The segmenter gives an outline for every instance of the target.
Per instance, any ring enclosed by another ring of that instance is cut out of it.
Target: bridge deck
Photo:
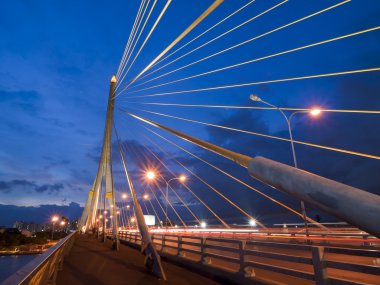
[[[221,284],[217,282],[191,271],[167,262],[163,262],[163,266],[168,280],[166,282],[159,280],[148,272],[143,265],[144,258],[139,251],[120,244],[120,250],[117,252],[111,250],[111,242],[105,244],[90,236],[84,235],[78,237],[69,255],[65,258],[63,266],[63,271],[60,271],[57,277],[57,285],[97,284],[111,284],[115,285],[120,284],[185,284],[193,285],[196,284],[210,285]]]

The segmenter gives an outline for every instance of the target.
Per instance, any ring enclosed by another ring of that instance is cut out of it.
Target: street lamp
[[[166,225],[167,228],[168,220],[168,214],[167,216],[169,200],[168,193],[169,186],[170,182],[174,180],[178,180],[183,183],[184,182],[186,181],[187,177],[184,175],[180,175],[179,177],[175,177],[170,179],[167,181],[161,177],[162,179],[166,184],[166,209],[165,213]],[[155,172],[153,171],[149,171],[146,173],[146,177],[150,180],[153,180],[156,176]]]
[[[122,194],[122,199],[127,199],[128,195],[125,193]]]
[[[207,226],[206,222],[204,221],[203,220],[200,224],[201,228],[206,228]]]
[[[294,145],[293,136],[292,132],[291,121],[294,116],[295,115],[299,113],[309,113],[311,116],[316,117],[322,112],[322,110],[318,108],[314,108],[310,110],[306,110],[296,111],[290,114],[289,118],[281,108],[263,100],[259,97],[253,94],[249,97],[252,101],[261,102],[266,105],[267,105],[276,109],[282,114],[286,121],[288,128],[289,135],[291,146],[293,158],[294,166],[295,168],[299,168],[298,167],[295,150]],[[306,236],[309,236],[308,228],[305,205],[303,200],[301,200],[301,209],[304,221],[305,226]]]
[[[53,215],[51,219],[52,223],[52,231],[51,238],[53,241],[54,237],[54,230],[55,224],[59,219],[59,217],[55,215],[54,216]]]
[[[144,194],[143,197],[144,200],[148,200],[149,199],[149,195],[148,194]]]

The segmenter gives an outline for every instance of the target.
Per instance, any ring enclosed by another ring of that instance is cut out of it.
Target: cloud
[[[40,185],[33,181],[25,180],[13,180],[9,181],[0,181],[0,192],[6,193],[5,194],[22,190],[31,191],[33,191],[39,193],[45,193],[52,194],[56,192],[59,192],[64,189],[64,185],[62,183],[46,184],[42,184]]]

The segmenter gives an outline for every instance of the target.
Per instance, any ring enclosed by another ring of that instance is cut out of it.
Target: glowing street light
[[[146,174],[146,176],[149,180],[153,180],[154,179],[156,175],[155,172],[150,170],[150,172],[149,170]]]
[[[65,221],[61,221],[60,224],[62,226],[63,226],[67,223]]]
[[[127,199],[128,197],[129,196],[125,193],[122,194],[122,199]]]
[[[319,115],[319,114],[323,111],[317,108],[313,108],[313,109],[309,111],[310,114],[315,117]]]
[[[149,195],[148,194],[144,194],[143,196],[144,200],[148,200],[149,199]]]
[[[261,102],[264,104],[277,109],[283,116],[285,119],[288,127],[289,137],[290,139],[293,158],[294,166],[296,168],[298,168],[293,138],[291,123],[293,116],[299,113],[309,113],[312,117],[316,117],[319,116],[322,111],[321,109],[317,108],[313,108],[310,110],[304,110],[296,111],[290,114],[290,116],[287,116],[281,108],[263,100],[261,98],[254,94],[253,94],[249,96],[252,101]],[[305,227],[306,235],[309,236],[308,229],[306,212],[305,207],[303,200],[301,200],[301,208]]]
[[[207,223],[204,221],[203,220],[200,224],[201,228],[206,228],[207,227]]]
[[[126,208],[129,209],[130,209],[130,205],[127,205]]]
[[[60,218],[56,215],[54,215],[54,217],[53,215],[51,219],[52,223],[52,231],[51,238],[53,241],[54,237],[54,230],[55,224],[59,219]]]
[[[120,213],[119,209],[116,213],[119,215]]]
[[[169,198],[168,191],[170,182],[174,180],[178,180],[183,183],[184,182],[186,181],[187,177],[184,175],[180,175],[179,177],[175,177],[170,179],[167,181],[161,177],[164,181],[166,184],[166,211],[165,209],[166,226],[168,223],[168,216],[167,214],[168,210]],[[152,180],[156,177],[156,173],[153,171],[151,170],[146,173],[146,177],[150,180]]]
[[[136,219],[133,217],[131,219],[131,223],[134,223]]]
[[[99,219],[102,219],[103,217],[103,215],[101,215],[100,214]]]

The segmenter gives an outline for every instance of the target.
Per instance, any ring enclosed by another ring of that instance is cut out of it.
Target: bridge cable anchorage
[[[156,62],[162,57],[169,51],[180,41],[190,32],[201,22],[219,6],[224,0],[216,0],[189,26],[171,43],[152,61],[126,86],[128,86],[134,82],[142,75],[148,70],[152,67],[152,65]],[[121,91],[115,95],[116,99],[122,91],[123,92],[128,87],[124,87]]]
[[[146,0],[143,0],[145,8],[143,8],[142,16],[139,18],[137,26],[134,33],[131,41],[130,42],[126,56],[122,65],[122,67],[119,74],[119,78],[122,75],[127,64],[126,59],[130,56],[131,52],[131,48],[133,44],[135,41],[136,36],[139,30],[141,24],[143,20],[147,9],[151,0],[149,0],[146,2]],[[145,7],[145,1],[147,4]]]
[[[378,226],[378,218],[380,215],[380,196],[331,180],[303,170],[262,157],[257,156],[253,158],[240,154],[204,141],[142,117],[129,113],[133,117],[141,121],[158,128],[166,131],[176,136],[233,161],[242,166],[248,169],[249,175],[258,180],[268,184],[298,199],[309,203],[318,209],[345,221],[377,237],[380,237],[380,229]]]
[[[217,36],[203,44],[198,46],[190,51],[182,55],[154,70],[147,74],[145,75],[148,76],[174,63],[183,58],[184,58],[198,50],[199,50],[206,46],[223,37],[236,30],[268,13],[273,10],[281,6],[287,2],[288,2],[288,0],[284,0],[261,13],[252,17],[244,22]],[[146,83],[152,81],[150,80],[146,81],[144,82]],[[143,84],[138,84],[141,85]]]
[[[161,113],[140,109],[130,108],[131,109],[138,110],[160,116],[162,116],[193,123],[210,126],[230,131],[239,132],[253,135],[271,139],[282,141],[290,142],[290,139],[271,135],[255,132],[240,129],[214,124],[204,122],[196,120],[188,119]],[[326,146],[297,140],[293,140],[293,144],[294,143],[311,147],[323,149],[352,155],[362,157],[378,160],[380,160],[380,156],[359,152],[343,149]],[[127,111],[123,110],[123,112],[128,113]]]
[[[146,95],[132,96],[128,96],[124,98],[140,98],[161,96],[165,96],[179,94],[190,93],[219,90],[233,88],[252,86],[259,85],[285,82],[302,80],[309,79],[322,78],[336,76],[356,74],[371,72],[375,72],[380,71],[380,67],[375,67],[373,68],[369,68],[353,70],[336,72],[325,73],[321,74],[300,76],[287,78],[275,79],[263,81],[252,82],[244,83],[229,85],[216,86],[207,88],[184,90],[169,92],[155,93]]]
[[[245,4],[236,10],[232,13],[225,17],[221,20],[194,38],[164,57],[155,63],[152,67],[155,66],[173,55],[190,44],[203,36],[224,22],[238,13],[242,11],[250,5],[254,3],[257,0],[251,0],[251,1]],[[136,81],[140,80],[145,77],[151,73],[148,73],[142,76],[137,80]]]
[[[133,33],[134,35],[134,30],[136,26],[144,1],[141,1],[140,4],[139,9],[137,13],[130,33],[121,59],[119,65],[116,75],[117,80],[119,79],[120,75],[120,71],[124,63],[125,58],[128,50],[129,49],[129,45],[132,35]]]
[[[222,225],[226,228],[231,228],[228,224],[215,213],[200,197],[196,195],[192,189],[187,185],[186,184],[182,184],[202,205],[219,221],[220,221]],[[167,165],[163,163],[161,159],[148,148],[145,145],[144,147],[163,165],[165,169],[167,169],[174,177],[175,175],[175,174]],[[130,131],[133,137],[137,137],[135,133],[130,129],[128,130]],[[163,151],[163,153],[169,157],[169,155],[167,152]],[[161,205],[158,200],[159,205],[163,211],[163,209]],[[150,191],[153,191],[151,187],[150,186]],[[145,135],[144,136],[145,139],[148,139]],[[165,216],[167,217],[166,213],[164,212]],[[195,220],[198,220],[197,216]]]
[[[125,69],[139,41],[141,36],[150,17],[152,13],[157,2],[157,0],[154,0],[154,1],[150,9],[142,27],[136,40],[131,50],[129,55],[126,60],[124,67]],[[144,41],[144,42],[139,50],[135,55],[135,56],[133,60],[129,65],[128,69],[127,70],[121,78],[116,87],[116,91],[128,73],[130,69],[133,65],[141,50],[145,44],[146,41]]]
[[[155,132],[149,128],[144,128],[146,129],[157,136],[179,149],[199,160],[211,167],[230,178],[243,185],[249,189],[254,191],[273,202],[281,206],[302,218],[303,218],[303,214],[280,202],[259,190],[241,180],[230,174],[219,168],[213,164],[208,161],[205,160],[186,149],[176,144],[172,141],[159,134]],[[321,224],[308,217],[307,216],[307,220],[313,224],[317,226],[326,230],[327,230],[327,228]]]
[[[209,183],[202,178],[198,175],[196,174],[183,164],[179,161],[177,159],[173,158],[173,160],[177,162],[180,165],[188,172],[193,176],[195,177],[205,185],[221,197],[231,205],[237,209],[239,211],[252,220],[255,220],[259,226],[260,225],[262,228],[266,229],[266,226],[262,224],[262,223],[258,221],[252,216],[239,206],[230,199],[223,194]],[[162,152],[165,152],[159,145],[152,140],[149,139],[150,142]]]
[[[157,18],[155,22],[151,28],[149,32],[144,41],[140,47],[133,60],[128,69],[119,83],[116,89],[118,89],[125,77],[134,63],[137,58],[144,47],[146,43],[149,39],[151,35],[160,21],[170,4],[171,2],[171,0],[167,0],[166,4],[163,8],[161,12]],[[156,0],[155,1],[156,3]]]
[[[162,266],[160,257],[157,252],[152,241],[150,233],[145,221],[141,207],[137,199],[136,193],[131,179],[128,171],[126,162],[123,150],[121,146],[119,137],[115,127],[115,132],[124,170],[127,179],[131,194],[133,198],[137,223],[142,239],[142,252],[146,257],[145,264],[150,271],[158,277],[166,281],[166,277]]]
[[[234,45],[202,58],[190,63],[168,72],[149,80],[134,86],[140,86],[147,83],[178,71],[191,66],[198,63],[206,60],[234,49],[256,40],[264,37],[291,26],[318,15],[326,12],[330,10],[338,7],[351,1],[352,0],[346,0],[336,4],[328,7],[317,12],[313,13],[301,18],[286,24],[254,37]],[[168,64],[162,67],[170,65]]]
[[[126,103],[131,104],[154,105],[158,106],[181,107],[204,108],[209,108],[232,109],[236,109],[259,110],[267,110],[274,111],[278,112],[278,108],[273,107],[253,106],[243,106],[223,105],[219,105],[197,104],[191,104],[169,103],[149,102],[123,101]],[[380,110],[365,110],[343,109],[323,109],[323,112],[340,113],[366,114],[380,114]],[[284,111],[306,111],[306,112],[314,110],[313,108],[295,108],[281,107],[280,109]]]
[[[153,194],[156,200],[156,201],[159,205],[167,219],[173,227],[173,224],[171,220],[166,213],[163,208],[156,195],[151,187],[151,185],[148,185],[149,187],[150,192]],[[133,149],[131,148],[133,147],[128,147],[127,144],[124,144],[124,146],[128,148],[131,152],[133,151],[138,158],[139,154],[138,152],[137,154],[137,150]],[[185,224],[182,219],[179,215],[177,211],[174,210],[174,212],[177,216],[178,218],[183,224],[185,227]],[[164,198],[164,196],[161,190],[159,189],[161,194]],[[171,207],[173,208],[172,205]]]
[[[212,70],[205,72],[200,73],[182,78],[155,85],[148,87],[128,92],[131,94],[156,88],[169,85],[180,82],[200,77],[227,70],[231,69],[245,65],[280,56],[321,45],[352,37],[360,35],[371,32],[380,30],[380,25],[375,27],[371,28],[352,33],[343,35],[343,36],[336,37],[321,41],[291,49],[261,57],[242,62],[235,64]],[[167,73],[154,78],[157,79],[179,70],[183,68],[179,68],[175,70]]]

